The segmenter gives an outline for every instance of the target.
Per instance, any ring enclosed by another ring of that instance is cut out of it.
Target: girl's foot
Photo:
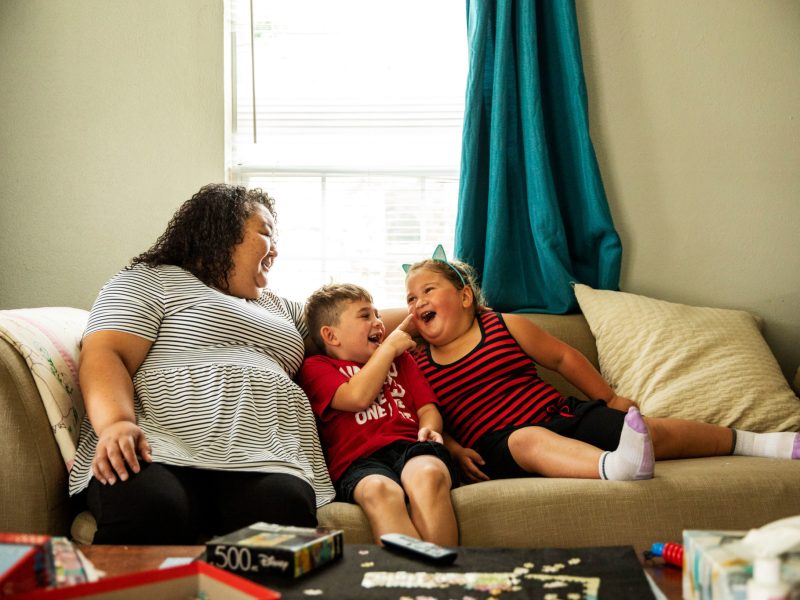
[[[654,473],[654,451],[652,441],[641,414],[636,407],[630,407],[625,417],[618,447],[614,452],[604,452],[601,456],[599,462],[600,479],[621,481],[651,479]]]
[[[800,459],[800,433],[790,432],[755,433],[733,429],[734,437],[734,448],[732,453],[736,455],[754,456],[774,458],[793,459]]]

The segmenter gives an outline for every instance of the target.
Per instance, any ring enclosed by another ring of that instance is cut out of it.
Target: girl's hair
[[[245,223],[256,210],[257,205],[263,205],[277,221],[273,198],[259,189],[248,190],[244,187],[225,184],[207,184],[181,205],[169,222],[166,229],[150,249],[131,259],[129,268],[141,263],[151,266],[176,265],[190,272],[207,285],[216,287],[224,291],[228,288],[228,275],[233,267],[232,254],[234,246],[244,239]]]
[[[343,310],[343,303],[347,301],[351,302],[360,300],[372,303],[373,299],[367,290],[355,284],[349,284],[332,283],[323,286],[316,290],[305,302],[304,313],[309,330],[309,334],[320,350],[325,351],[325,346],[320,334],[321,326],[334,326],[338,324]]]
[[[450,260],[446,262],[441,260],[430,258],[412,264],[407,271],[406,280],[415,271],[424,269],[438,273],[460,290],[468,286],[473,291],[473,307],[476,315],[492,310],[486,303],[480,287],[477,282],[477,275],[474,269],[467,263],[457,260]]]

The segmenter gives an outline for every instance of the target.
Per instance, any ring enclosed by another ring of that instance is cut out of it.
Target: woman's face
[[[233,248],[232,255],[233,266],[228,275],[228,286],[227,293],[233,296],[249,299],[258,299],[267,285],[268,273],[277,255],[277,249],[274,242],[275,224],[274,218],[267,208],[260,204],[256,204],[254,211],[245,223],[243,240]]]

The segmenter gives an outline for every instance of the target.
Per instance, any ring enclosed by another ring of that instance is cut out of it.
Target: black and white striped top
[[[103,288],[93,306],[84,336],[100,330],[116,330],[140,336],[154,342],[133,379],[136,420],[151,446],[154,462],[210,469],[286,473],[311,483],[319,506],[331,501],[334,495],[308,399],[301,388],[291,380],[303,361],[303,337],[307,333],[301,303],[290,301],[267,291],[256,301],[229,296],[205,285],[189,272],[172,265],[154,267],[139,265],[116,274]],[[70,474],[70,494],[78,493],[88,485],[97,438],[88,420],[84,419],[75,461]]]

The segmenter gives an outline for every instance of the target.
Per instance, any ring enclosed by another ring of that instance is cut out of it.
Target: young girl
[[[407,266],[407,305],[420,335],[428,343],[414,351],[414,357],[439,398],[447,434],[444,441],[469,482],[539,474],[544,476],[629,480],[653,478],[654,460],[733,454],[800,459],[800,434],[791,432],[757,434],[689,420],[643,417],[630,399],[619,397],[581,353],[544,331],[522,315],[495,313],[483,304],[472,268],[458,260],[449,262],[439,248],[432,258]],[[538,376],[535,362],[557,372],[592,400],[586,401],[564,396]]]

